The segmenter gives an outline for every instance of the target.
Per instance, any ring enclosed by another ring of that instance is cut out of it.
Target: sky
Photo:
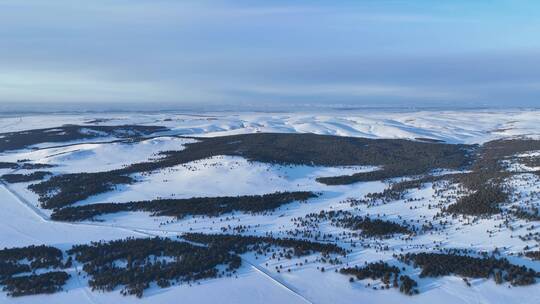
[[[421,107],[425,106],[502,107],[540,107],[540,1],[500,0],[402,0],[265,1],[189,0],[0,0],[0,108],[25,104],[44,106],[48,104],[72,105],[79,104],[109,105],[114,104],[142,104],[148,107],[171,106],[202,106],[214,108],[263,106]]]

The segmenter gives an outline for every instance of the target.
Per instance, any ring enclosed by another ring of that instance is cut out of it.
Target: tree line
[[[189,215],[199,215],[216,216],[235,211],[247,212],[254,213],[273,210],[285,204],[291,203],[295,201],[305,201],[311,198],[317,197],[316,193],[304,191],[296,192],[277,192],[268,194],[260,195],[230,196],[226,197],[198,197],[183,199],[160,199],[148,201],[144,201],[121,203],[103,203],[86,205],[74,207],[68,207],[56,210],[51,214],[51,219],[59,221],[80,221],[94,218],[100,215],[128,211],[132,212],[141,211],[151,212],[153,216],[171,216],[179,219]]]

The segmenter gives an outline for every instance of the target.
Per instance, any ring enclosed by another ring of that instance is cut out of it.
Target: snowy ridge
[[[298,113],[205,113],[196,115],[167,113],[144,114],[140,113],[118,114],[45,115],[6,117],[0,117],[0,126],[3,132],[17,131],[36,128],[55,127],[66,124],[74,124],[97,123],[103,125],[139,124],[165,126],[172,129],[172,134],[198,136],[212,136],[262,132],[313,133],[319,134],[375,138],[428,138],[442,140],[451,143],[480,143],[495,139],[514,136],[538,136],[538,126],[540,122],[540,111],[514,110],[516,111],[448,111],[386,112],[337,112],[325,114]]]

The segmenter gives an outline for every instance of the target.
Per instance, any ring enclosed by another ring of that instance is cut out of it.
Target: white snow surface
[[[38,115],[0,115],[0,131],[7,132],[39,128],[52,128],[67,124],[84,124],[99,120],[98,125],[117,125],[134,124],[167,126],[172,129],[174,134],[197,136],[211,136],[263,132],[311,133],[331,135],[377,138],[428,138],[441,140],[451,143],[480,143],[494,139],[512,136],[538,136],[538,126],[540,122],[540,110],[488,110],[452,111],[412,111],[408,112],[366,111],[334,111],[326,113],[268,113],[256,112],[252,113],[212,112],[195,114],[189,113],[105,113]]]
[[[262,235],[269,231],[284,238],[293,227],[292,219],[323,210],[350,210],[347,198],[360,198],[371,192],[381,191],[387,186],[383,181],[360,183],[343,186],[326,186],[316,182],[315,177],[348,174],[378,169],[373,167],[338,167],[280,166],[248,161],[239,157],[217,156],[148,174],[134,175],[140,182],[89,198],[76,205],[107,202],[123,202],[164,198],[261,194],[279,191],[317,191],[322,195],[305,203],[294,202],[267,214],[232,213],[213,218],[196,216],[177,220],[165,217],[152,217],[145,212],[112,214],[99,217],[101,222],[62,223],[49,220],[50,211],[40,208],[36,195],[27,189],[28,183],[6,185],[0,183],[0,247],[16,247],[45,243],[65,250],[76,244],[129,237],[175,236],[189,231],[215,233],[228,226],[248,225],[248,234]],[[97,143],[87,142],[71,146],[0,153],[0,162],[27,159],[37,163],[51,163],[59,166],[47,170],[55,174],[112,170],[133,163],[155,158],[160,151],[181,149],[194,139],[175,138],[170,135],[211,136],[260,132],[310,133],[377,138],[430,138],[452,143],[481,143],[494,139],[518,136],[540,137],[540,111],[513,111],[375,112],[344,112],[323,114],[303,113],[203,113],[199,115],[176,113],[138,113],[29,115],[0,117],[0,130],[7,132],[38,128],[58,127],[64,124],[81,124],[96,119],[104,119],[103,125],[141,124],[166,126],[172,129],[158,137],[134,143]],[[407,268],[405,272],[419,282],[420,295],[404,296],[397,289],[377,290],[365,287],[369,280],[350,283],[348,277],[334,272],[337,267],[315,261],[316,255],[308,257],[309,263],[302,267],[294,266],[298,259],[288,260],[256,259],[248,253],[237,277],[205,280],[201,284],[174,286],[164,289],[152,286],[142,299],[121,296],[119,292],[91,292],[84,277],[74,268],[68,271],[72,275],[64,291],[57,294],[10,298],[0,291],[0,303],[307,303],[540,303],[540,290],[538,284],[526,287],[511,287],[507,284],[496,285],[493,280],[473,279],[469,288],[460,277],[419,278],[419,269]],[[462,248],[491,251],[496,247],[514,263],[524,265],[540,271],[540,263],[516,256],[526,245],[538,251],[538,243],[517,237],[540,229],[521,219],[512,224],[513,230],[495,228],[504,222],[497,216],[472,222],[462,218],[446,218],[451,223],[446,231],[422,234],[407,242],[397,237],[382,241],[374,239],[372,248],[356,247],[344,262],[350,265],[361,265],[365,262],[384,260],[392,264],[392,253],[421,251],[431,249],[436,244],[446,248]],[[430,184],[418,191],[410,191],[406,199],[368,208],[361,206],[356,211],[362,214],[375,214],[390,220],[430,219],[438,210],[427,206],[439,198],[434,195],[437,187]],[[524,178],[511,181],[514,188],[524,196],[540,191],[539,178],[525,174]],[[321,225],[320,232],[337,234],[345,230],[329,225]],[[527,200],[527,205],[540,206],[540,198]],[[292,272],[275,272],[277,264]],[[379,250],[381,244],[389,246],[391,251]],[[323,266],[328,269],[323,273],[316,268]],[[351,248],[348,243],[342,242],[342,247]],[[0,174],[11,172],[2,168]]]

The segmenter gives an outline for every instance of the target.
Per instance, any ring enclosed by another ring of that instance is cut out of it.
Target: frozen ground
[[[71,224],[49,221],[50,211],[39,208],[37,196],[26,188],[29,183],[0,185],[0,247],[26,246],[32,244],[49,244],[65,250],[76,244],[129,237],[174,236],[190,231],[215,233],[241,225],[247,226],[246,234],[263,235],[270,231],[276,236],[289,236],[295,227],[292,219],[323,210],[352,210],[361,215],[375,215],[390,220],[424,220],[433,217],[437,211],[427,205],[446,203],[435,192],[442,189],[439,184],[429,184],[417,191],[410,191],[405,199],[372,206],[350,206],[349,198],[363,198],[367,193],[383,191],[387,184],[382,181],[360,183],[344,186],[326,186],[316,182],[315,177],[338,175],[375,170],[375,167],[337,167],[281,166],[247,161],[239,157],[218,156],[147,174],[135,175],[140,182],[120,187],[114,191],[91,197],[76,205],[170,198],[258,194],[280,191],[318,191],[322,195],[305,203],[294,202],[267,214],[232,213],[212,218],[198,216],[175,220],[165,217],[152,217],[145,212],[108,214],[98,218],[102,221],[89,221]],[[258,132],[300,132],[376,138],[429,138],[454,143],[482,143],[493,139],[520,136],[538,137],[540,133],[540,112],[530,111],[466,112],[350,113],[329,114],[215,113],[192,115],[169,113],[143,114],[98,114],[1,117],[0,122],[2,132],[59,126],[63,124],[81,124],[101,118],[103,125],[140,124],[168,126],[172,130],[157,137],[133,143],[96,143],[88,142],[66,146],[45,144],[46,149],[12,151],[0,154],[0,162],[12,162],[22,159],[59,165],[48,170],[55,174],[105,171],[153,158],[160,151],[179,150],[193,139],[176,138],[172,135],[211,136]],[[381,284],[370,280],[349,283],[348,277],[334,272],[337,267],[316,261],[315,255],[308,257],[309,262],[301,268],[294,265],[298,260],[263,260],[246,253],[243,265],[236,278],[211,279],[192,286],[184,285],[161,289],[153,286],[142,299],[121,296],[118,291],[105,293],[91,292],[85,283],[87,279],[75,269],[68,270],[72,275],[64,291],[54,295],[11,298],[0,292],[0,303],[177,303],[376,303],[540,303],[540,290],[538,284],[526,287],[497,286],[493,280],[473,279],[469,288],[460,277],[419,278],[419,270],[408,267],[405,272],[420,283],[420,295],[408,297],[395,290],[372,290],[366,283]],[[538,243],[533,240],[523,240],[518,236],[540,231],[538,226],[522,220],[510,223],[511,229],[501,228],[504,220],[496,216],[471,222],[467,219],[449,216],[444,230],[425,233],[410,239],[396,237],[384,240],[374,239],[365,241],[372,246],[356,246],[344,262],[349,265],[361,265],[365,262],[383,260],[391,262],[393,253],[422,251],[438,245],[444,248],[466,248],[478,251],[491,251],[497,248],[514,263],[528,266],[540,272],[540,263],[515,255],[526,246],[538,250]],[[540,206],[540,181],[537,175],[525,174],[509,181],[521,198],[516,204]],[[323,233],[338,235],[345,230],[324,223],[317,229]],[[350,249],[351,237],[342,237],[338,244]],[[512,162],[510,168],[521,171],[534,169]],[[275,268],[278,264],[292,271],[277,273]],[[0,169],[0,175],[12,170]],[[327,267],[323,273],[317,267]],[[391,250],[380,250],[387,245]]]

